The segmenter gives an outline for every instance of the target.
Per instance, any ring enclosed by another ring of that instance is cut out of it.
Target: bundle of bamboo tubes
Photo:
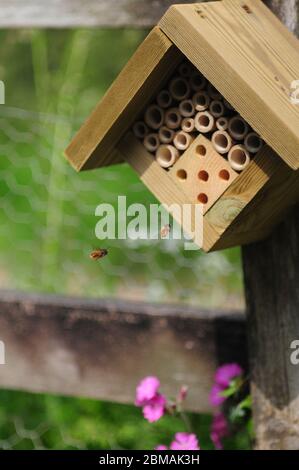
[[[222,96],[195,68],[190,62],[184,61],[177,69],[174,75],[163,89],[157,95],[154,103],[150,104],[145,111],[143,119],[136,122],[133,126],[133,132],[137,138],[141,140],[147,151],[155,155],[157,161],[164,169],[169,169],[188,148],[197,135],[203,134],[210,139],[216,151],[227,159],[232,169],[238,172],[243,171],[249,164],[254,155],[263,147],[264,143],[261,137],[251,129],[249,125]]]

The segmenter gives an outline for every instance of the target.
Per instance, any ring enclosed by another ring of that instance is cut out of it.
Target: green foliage
[[[184,252],[180,246],[160,242],[141,244],[118,241],[109,242],[109,256],[100,263],[92,263],[88,257],[89,251],[100,244],[93,233],[96,221],[94,210],[99,203],[106,202],[116,205],[118,194],[128,194],[128,204],[141,201],[148,205],[156,200],[143,186],[133,172],[125,165],[77,175],[63,157],[63,151],[73,134],[104,93],[145,35],[146,31],[124,30],[93,30],[57,31],[1,31],[0,78],[6,83],[6,106],[0,106],[0,144],[1,148],[0,171],[0,278],[2,287],[17,289],[99,297],[107,296],[128,297],[154,301],[178,301],[195,304],[232,307],[240,305],[242,284],[238,249],[207,255],[197,252]],[[41,447],[52,448],[152,448],[158,443],[168,443],[175,432],[181,430],[181,425],[167,418],[152,426],[143,420],[138,409],[132,407],[89,400],[0,391],[0,446],[24,449]],[[192,422],[204,448],[212,448],[208,433],[210,417],[191,415]],[[245,449],[248,444],[245,438],[240,437],[229,446]]]

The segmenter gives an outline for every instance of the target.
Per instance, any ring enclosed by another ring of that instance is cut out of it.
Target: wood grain
[[[269,10],[258,0],[248,0],[244,9],[244,0],[222,0],[224,1],[198,5],[180,5],[171,7],[161,20],[159,26],[174,43],[212,83],[222,94],[277,153],[294,169],[299,168],[299,107],[290,103],[290,84],[299,77],[299,42],[283,27]]]
[[[235,361],[247,366],[244,315],[240,312],[209,311],[182,306],[137,303],[118,300],[92,300],[47,296],[28,295],[11,292],[0,292],[0,324],[1,338],[6,348],[6,365],[1,365],[0,388],[23,390],[40,393],[52,393],[64,395],[82,396],[123,403],[133,403],[136,385],[145,375],[154,374],[160,378],[165,394],[173,397],[183,383],[189,386],[187,405],[188,409],[199,412],[210,412],[208,397],[215,369],[219,363]]]
[[[199,135],[171,169],[169,175],[177,184],[189,197],[194,204],[198,204],[198,196],[203,193],[209,198],[203,209],[204,214],[208,211],[233,182],[239,176],[230,166],[226,159],[218,154],[214,149],[210,140],[202,135]],[[227,181],[219,176],[221,171],[226,171],[229,178]],[[183,179],[179,178],[178,174],[181,170],[185,170],[187,178]],[[197,151],[198,147],[205,149],[206,154],[202,155]],[[199,175],[200,172],[206,172],[203,174]],[[203,179],[207,176],[207,180]],[[200,180],[200,175],[203,178]]]
[[[272,213],[279,211],[283,216],[286,209],[285,202],[292,203],[289,197],[282,197],[275,207],[269,207],[272,200],[271,196],[268,204],[266,199],[259,198],[255,199],[259,193],[276,173],[277,177],[271,187],[274,191],[278,190],[281,195],[281,188],[286,188],[283,178],[296,173],[292,170],[267,146],[265,146],[256,156],[251,162],[248,168],[239,175],[239,176],[207,213],[205,217],[218,234],[217,240],[214,241],[214,246],[209,247],[211,250],[229,247],[238,244],[240,245],[254,241],[269,234],[274,225],[268,227],[266,223]]]
[[[154,28],[132,57],[85,123],[78,132],[66,150],[65,154],[76,170],[85,170],[103,166],[118,162],[119,156],[115,162],[115,148],[118,141],[132,125],[134,121],[171,73],[183,56],[158,28]]]

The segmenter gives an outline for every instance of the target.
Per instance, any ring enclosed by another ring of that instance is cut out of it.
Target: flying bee
[[[163,226],[160,232],[160,234],[162,238],[166,238],[169,234],[171,230],[171,225],[169,224],[167,224]]]
[[[94,260],[98,260],[104,257],[108,254],[108,250],[106,249],[100,249],[102,248],[94,250],[90,253],[90,258]]]

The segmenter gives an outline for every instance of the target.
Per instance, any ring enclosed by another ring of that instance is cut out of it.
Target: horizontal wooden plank
[[[34,27],[42,28],[47,27],[56,28],[91,27],[95,26],[110,27],[123,27],[127,26],[142,27],[149,27],[155,24],[165,12],[169,6],[177,2],[169,0],[60,0],[9,0],[9,2],[1,1],[0,27],[5,28]],[[180,3],[193,3],[188,0],[180,0]]]
[[[158,305],[110,300],[86,300],[47,296],[26,295],[12,292],[0,292],[0,339],[5,342],[6,364],[0,366],[0,387],[4,388],[78,396],[83,396],[124,403],[133,403],[136,383],[147,374],[156,374],[161,380],[164,392],[173,396],[182,384],[190,386],[187,408],[199,412],[209,411],[208,396],[215,369],[220,362],[237,361],[246,366],[246,345],[244,317],[241,312],[225,313],[221,311],[200,310],[184,306]]]

